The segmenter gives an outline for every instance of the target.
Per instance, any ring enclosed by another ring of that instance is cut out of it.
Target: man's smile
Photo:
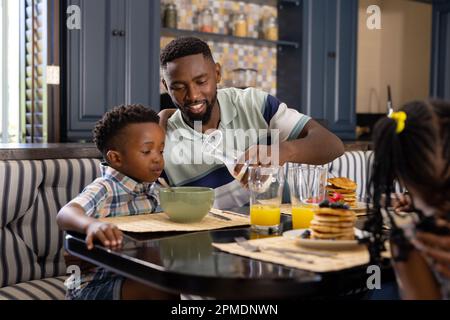
[[[194,114],[199,114],[204,112],[206,108],[206,104],[205,102],[202,102],[188,106],[189,111]]]

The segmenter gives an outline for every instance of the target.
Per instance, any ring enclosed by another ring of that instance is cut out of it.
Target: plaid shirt
[[[70,201],[70,203],[76,203],[84,209],[87,215],[96,218],[143,214],[154,212],[159,203],[157,197],[154,192],[154,183],[139,183],[105,164],[100,165],[102,177],[97,179],[86,187],[77,197]]]
[[[130,215],[136,215],[154,212],[159,204],[158,198],[154,192],[154,183],[139,183],[110,167],[105,164],[100,165],[102,177],[97,179],[86,187],[77,197],[70,201],[70,203],[76,203],[84,209],[87,215],[96,218]],[[68,289],[66,293],[66,298],[71,299],[81,290],[85,288],[94,278],[95,274],[99,272],[105,272],[102,268],[95,267],[86,270],[82,270],[82,273],[78,289],[77,284],[76,274],[74,274],[65,281],[65,285]]]

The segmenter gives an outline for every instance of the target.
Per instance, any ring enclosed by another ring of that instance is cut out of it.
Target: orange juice
[[[294,206],[296,207],[292,207],[292,217],[293,229],[298,229],[309,228],[310,226],[311,220],[313,219],[314,215],[314,207],[312,206]]]
[[[263,205],[252,205],[250,208],[250,219],[252,225],[263,226],[274,226],[280,224],[280,215],[281,217],[280,207],[269,206]]]

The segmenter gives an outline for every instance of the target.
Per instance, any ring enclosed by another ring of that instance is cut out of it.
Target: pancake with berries
[[[331,202],[326,200],[320,203],[319,208],[315,210],[313,219],[310,226],[312,239],[329,240],[354,240],[354,229],[356,218],[355,213],[351,210],[349,210],[349,206],[341,202]]]
[[[339,177],[335,178],[328,178],[328,184],[326,188],[329,198],[335,202],[343,200],[345,204],[351,207],[355,207],[357,200],[356,192],[357,188],[357,184],[353,181],[345,177]]]

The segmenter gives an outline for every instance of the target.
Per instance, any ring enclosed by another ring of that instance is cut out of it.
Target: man
[[[262,164],[284,164],[288,162],[312,164],[326,164],[344,153],[344,148],[340,139],[307,116],[289,108],[274,97],[257,89],[249,88],[244,90],[233,88],[217,90],[217,85],[221,79],[221,66],[215,63],[208,45],[200,39],[190,37],[175,39],[163,49],[160,58],[164,85],[174,103],[178,108],[177,112],[165,110],[160,113],[162,120],[161,124],[166,128],[166,146],[165,151],[166,165],[164,174],[172,185],[208,186],[216,190],[215,208],[230,208],[244,205],[249,202],[249,194],[221,163],[209,164],[202,153],[201,145],[206,133],[216,130],[223,131],[227,150],[236,150],[246,151],[241,159],[253,159]],[[242,164],[236,168],[234,173],[238,173]]]

